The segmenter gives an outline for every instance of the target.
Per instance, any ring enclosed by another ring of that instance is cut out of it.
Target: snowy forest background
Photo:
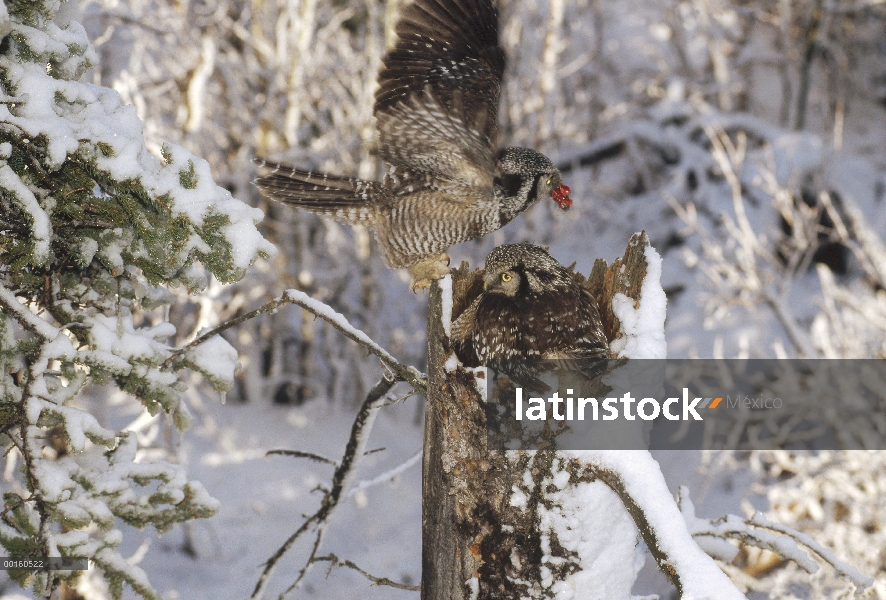
[[[545,202],[486,239],[459,245],[450,255],[477,267],[495,245],[527,240],[551,246],[552,255],[588,274],[595,258],[619,257],[630,234],[643,228],[664,260],[662,283],[668,295],[667,338],[669,357],[773,357],[886,358],[886,3],[879,0],[657,0],[501,0],[502,38],[508,57],[501,121],[505,143],[536,148],[560,164],[576,205],[566,214]],[[302,168],[377,177],[380,166],[371,154],[374,81],[396,13],[397,0],[68,0],[55,21],[80,21],[97,54],[83,81],[115,89],[142,121],[147,145],[159,157],[168,141],[208,161],[214,181],[240,200],[265,212],[259,231],[279,252],[257,260],[238,283],[223,285],[213,277],[201,294],[179,286],[169,309],[139,316],[175,324],[174,346],[182,346],[202,330],[257,307],[293,287],[336,309],[405,364],[425,368],[425,294],[412,294],[406,274],[386,269],[371,236],[262,199],[253,185],[255,155],[282,160]],[[381,372],[378,362],[328,325],[295,307],[284,307],[225,333],[243,365],[225,401],[196,375],[182,395],[195,426],[181,434],[166,415],[153,416],[116,388],[92,386],[77,400],[111,430],[129,429],[138,440],[137,460],[161,459],[180,464],[220,503],[217,516],[180,524],[164,535],[123,525],[119,554],[143,569],[164,599],[247,598],[265,561],[316,505],[330,466],[266,453],[284,447],[339,457],[356,408]],[[707,517],[764,511],[770,519],[807,533],[876,582],[864,598],[886,598],[886,452],[656,454],[675,495],[681,484],[690,487],[697,514]],[[356,489],[336,515],[324,547],[374,574],[415,586],[420,579],[420,463],[414,460],[395,477]],[[768,552],[746,549],[724,570],[752,598],[847,598],[853,589],[827,566],[812,575]],[[381,411],[369,447],[385,449],[367,456],[357,477],[367,481],[414,458],[422,445],[422,398],[413,397]],[[320,599],[416,597],[414,592],[374,587],[354,571],[316,568],[298,594]],[[649,560],[634,593],[668,595],[669,584]],[[31,597],[0,573],[0,599]],[[15,489],[17,463],[7,452],[2,490]],[[296,548],[277,571],[299,569],[309,548]],[[89,600],[103,597],[103,582],[90,576],[82,584]],[[282,575],[276,594],[293,579]]]

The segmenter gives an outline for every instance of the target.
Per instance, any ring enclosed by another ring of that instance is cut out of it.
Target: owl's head
[[[498,294],[510,297],[522,297],[563,290],[569,287],[571,280],[569,272],[543,248],[527,242],[512,245],[503,245],[496,248],[488,255],[485,263],[484,290],[486,294]]]
[[[521,199],[524,203],[523,210],[545,198],[552,198],[562,210],[567,210],[571,207],[570,188],[562,183],[561,174],[554,164],[545,156],[531,149],[511,147],[502,149],[497,158],[497,165],[500,175],[495,181],[504,191],[506,196]]]

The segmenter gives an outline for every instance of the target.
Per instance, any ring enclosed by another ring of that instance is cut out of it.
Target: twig
[[[283,598],[300,584],[309,571],[315,561],[328,521],[337,507],[349,482],[352,478],[360,459],[364,454],[377,409],[380,408],[387,393],[392,389],[399,380],[396,376],[392,378],[383,378],[373,386],[357,413],[344,454],[333,476],[331,488],[325,494],[317,511],[306,518],[304,522],[281,546],[268,560],[251,596],[250,600],[256,600],[262,597],[264,591],[279,561],[300,538],[313,526],[317,532],[310,557],[294,582],[280,597]]]
[[[403,402],[408,399],[415,395],[416,391],[414,389],[403,395],[388,401],[382,406],[385,407],[393,405],[398,403]]]
[[[291,585],[278,596],[278,600],[283,600],[300,585],[303,579],[316,562],[316,556],[322,543],[326,530],[322,523],[317,529],[314,542],[312,546],[311,552],[305,564],[300,570],[298,575]]]
[[[790,0],[779,0],[779,18],[777,24],[779,32],[776,42],[776,46],[782,58],[777,65],[781,82],[781,95],[780,124],[783,128],[788,126],[790,114],[792,93],[793,89],[790,74],[789,54],[792,38],[792,6]]]
[[[345,317],[327,305],[312,298],[299,290],[289,289],[282,296],[267,303],[258,309],[225,322],[193,340],[193,341],[176,351],[165,360],[162,367],[167,369],[172,362],[190,350],[218,334],[241,323],[260,315],[273,311],[284,304],[295,304],[329,323],[350,339],[365,347],[380,359],[383,364],[395,374],[399,380],[403,380],[422,393],[426,391],[426,376],[413,367],[404,365],[398,361],[394,357],[362,331],[351,325]]]
[[[164,37],[171,34],[173,32],[156,27],[136,18],[121,14],[115,13],[105,13],[104,17],[117,20],[125,24],[133,25]]]
[[[376,585],[382,585],[410,591],[421,591],[421,586],[411,586],[399,583],[385,577],[377,577],[370,574],[356,565],[356,564],[349,560],[342,560],[334,554],[320,557],[315,557],[313,562],[330,562],[330,570],[334,567],[346,567],[358,572],[371,581]]]
[[[370,480],[362,480],[348,491],[347,497],[351,497],[359,491],[390,480],[419,462],[423,455],[423,451],[419,450],[416,454],[406,461],[398,466],[385,472]]]
[[[306,458],[317,462],[326,463],[334,466],[338,466],[336,462],[319,454],[294,450],[275,449],[267,451],[266,456],[274,455],[291,456],[301,458]]]
[[[807,547],[832,566],[840,575],[849,579],[862,591],[875,583],[873,579],[860,573],[857,569],[837,558],[835,554],[823,546],[808,535],[780,524],[769,521],[759,510],[748,522],[749,524],[777,532],[794,539]]]

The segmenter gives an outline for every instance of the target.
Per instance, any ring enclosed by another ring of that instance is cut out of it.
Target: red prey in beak
[[[561,184],[552,190],[551,195],[552,198],[562,210],[566,211],[573,205],[573,201],[570,197],[570,188],[563,184]]]

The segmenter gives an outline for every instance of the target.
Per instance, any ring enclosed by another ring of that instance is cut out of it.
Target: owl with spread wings
[[[265,196],[350,224],[362,224],[371,227],[390,267],[409,269],[415,290],[448,273],[447,249],[454,244],[482,237],[502,227],[543,198],[550,197],[564,211],[572,205],[569,188],[562,183],[559,171],[549,159],[530,148],[498,148],[498,112],[505,57],[499,42],[498,12],[493,0],[415,0],[404,7],[396,27],[397,43],[385,56],[379,75],[374,107],[378,139],[375,151],[388,166],[382,182],[311,173],[258,160],[260,171],[256,184]]]

